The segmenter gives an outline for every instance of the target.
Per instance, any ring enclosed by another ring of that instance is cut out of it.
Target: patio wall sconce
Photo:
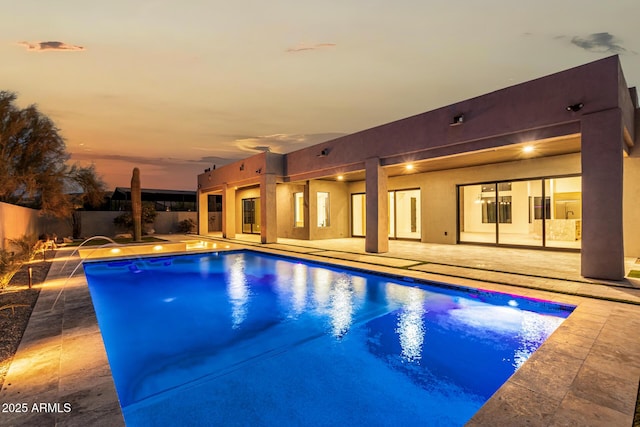
[[[244,171],[245,165],[244,167],[244,163],[243,162],[240,166],[239,170],[242,171]]]
[[[573,112],[577,112],[581,110],[584,106],[584,104],[582,103],[575,103],[577,104],[573,104],[566,107],[567,111]]]
[[[461,114],[454,116],[450,124],[450,126],[456,126],[462,124],[464,121],[464,114]]]

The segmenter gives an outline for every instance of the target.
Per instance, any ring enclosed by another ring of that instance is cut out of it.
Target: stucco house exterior
[[[209,196],[222,197],[222,236],[232,238],[238,233],[260,233],[262,243],[274,243],[280,237],[308,240],[351,237],[364,237],[366,251],[376,253],[387,252],[389,239],[404,239],[443,244],[475,244],[580,251],[582,276],[620,281],[624,276],[624,256],[640,257],[640,151],[638,144],[640,113],[636,89],[627,87],[618,56],[613,56],[561,72],[285,154],[264,152],[198,175],[198,223],[200,235],[209,233]]]

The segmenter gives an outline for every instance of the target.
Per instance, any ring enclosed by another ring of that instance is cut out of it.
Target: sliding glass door
[[[390,191],[388,194],[388,206],[389,238],[412,239],[421,239],[420,189],[412,189],[410,190],[402,190]],[[362,193],[351,195],[352,229],[352,236],[357,237],[364,237],[366,233],[366,195]]]
[[[581,179],[578,175],[573,177],[549,178],[464,185],[458,187],[459,213],[458,219],[459,242],[485,243],[514,246],[518,245],[534,247],[580,248],[581,230]]]
[[[250,198],[248,199],[242,199],[242,232],[250,234],[260,234],[260,198]]]
[[[566,177],[545,180],[546,191],[549,196],[549,205],[548,209],[549,213],[545,217],[545,235],[546,245],[550,247],[563,248],[580,248],[582,224],[582,202],[581,177]]]
[[[420,214],[420,189],[413,189],[411,190],[398,190],[389,192],[389,238],[412,239],[421,239]]]
[[[366,197],[364,193],[357,194],[351,194],[352,220],[352,237],[364,237],[366,233]]]

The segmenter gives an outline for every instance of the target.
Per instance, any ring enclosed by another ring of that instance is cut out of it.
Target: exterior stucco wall
[[[38,210],[23,207],[0,202],[0,248],[9,250],[9,240],[19,238],[25,235],[37,236],[43,232],[40,215]]]
[[[279,184],[277,187],[277,199],[278,213],[277,217],[278,225],[278,237],[298,239],[309,239],[309,219],[308,208],[309,204],[308,197],[308,192],[306,192],[307,196],[305,200],[305,216],[304,227],[294,227],[294,193],[305,193],[306,186],[303,184]]]
[[[196,223],[197,216],[196,212],[180,211],[172,211],[168,212],[159,212],[154,222],[153,228],[157,234],[171,234],[179,232],[179,223],[186,219],[191,219]]]
[[[112,237],[116,234],[124,231],[118,230],[112,220],[124,212],[114,211],[80,211],[81,225],[81,236],[85,238],[93,236],[103,236]]]
[[[636,112],[635,109],[637,99],[633,99],[630,90],[629,90],[620,64],[618,64],[618,94],[619,98],[618,102],[622,112],[623,125],[633,141],[636,137],[635,132],[635,121],[634,117]],[[636,95],[635,90],[633,95]]]
[[[222,184],[227,183],[234,186],[247,186],[259,183],[261,174],[271,173],[281,178],[283,171],[283,154],[264,152],[232,163],[198,175],[198,189],[205,191],[222,190]]]
[[[103,236],[112,237],[125,231],[117,228],[113,222],[115,218],[124,212],[118,211],[80,211],[81,225],[81,237],[86,238],[93,236]],[[165,212],[159,211],[152,226],[156,234],[170,234],[178,232],[178,223],[185,219],[190,218],[195,221],[197,220],[197,212],[176,212],[178,211]]]
[[[349,198],[348,187],[345,183],[319,180],[309,181],[309,236],[310,240],[321,239],[341,238],[350,236]],[[330,214],[330,223],[328,227],[317,227],[317,192],[329,192]]]

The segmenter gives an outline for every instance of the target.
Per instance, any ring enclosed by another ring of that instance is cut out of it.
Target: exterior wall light
[[[329,154],[329,150],[330,149],[326,148],[324,149],[320,152],[321,153],[316,156],[318,157],[325,157]]]
[[[344,176],[342,175],[338,175],[337,178],[338,181],[342,181],[344,180]]]
[[[243,162],[240,166],[239,170],[242,171],[243,171],[245,166],[244,167],[244,163]]]
[[[584,104],[582,103],[576,103],[578,104],[573,104],[566,107],[567,111],[573,112],[577,112],[581,110],[584,106]]]
[[[450,126],[453,126],[462,124],[464,121],[464,114],[460,114],[455,116],[454,116],[451,123],[450,122]]]
[[[524,153],[530,153],[534,151],[534,147],[530,145],[526,145],[528,146],[524,146],[522,150],[523,150]]]
[[[408,164],[405,166],[406,170],[412,170],[414,169],[414,165],[412,164]]]

